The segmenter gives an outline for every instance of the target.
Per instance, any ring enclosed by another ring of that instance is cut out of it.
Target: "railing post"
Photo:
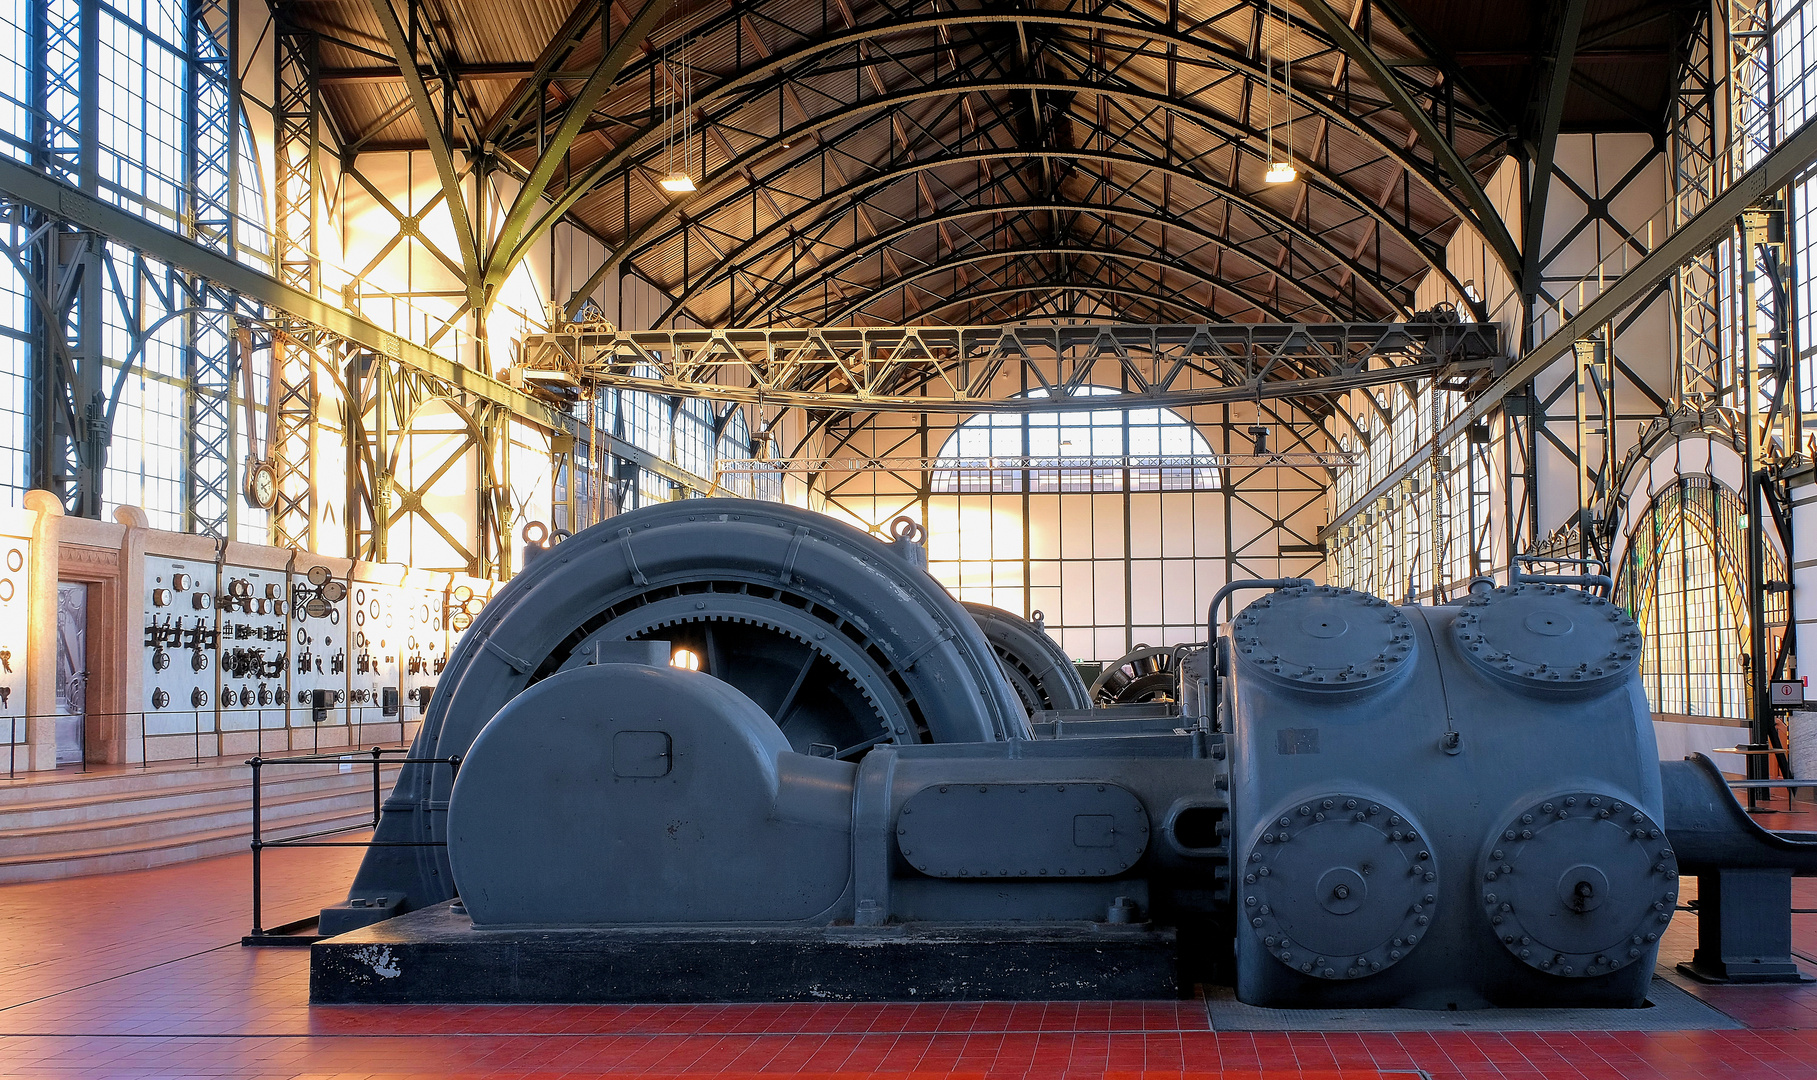
[[[252,770],[252,838],[251,842],[252,860],[252,935],[257,936],[263,934],[262,915],[262,895],[261,865],[262,853],[261,824],[261,778],[262,758],[256,755],[248,762]]]
[[[381,792],[381,748],[377,746],[372,748],[373,770],[373,785],[372,789],[373,809],[373,825],[377,828],[382,809]]]

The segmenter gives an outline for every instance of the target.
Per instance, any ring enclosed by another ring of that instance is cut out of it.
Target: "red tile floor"
[[[1203,1002],[524,1007],[310,1007],[305,949],[243,949],[237,941],[248,925],[249,856],[237,855],[160,869],[0,888],[0,1077],[22,1080],[122,1077],[368,1078],[597,1076],[919,1080],[930,1077],[1124,1077],[1133,1080],[1358,1080],[1426,1075],[1434,1080],[1575,1080],[1817,1077],[1817,987],[1689,987],[1705,1001],[1748,1025],[1746,1030],[1675,1032],[1218,1033],[1210,1030]],[[294,849],[271,854],[266,867],[267,923],[278,924],[342,897],[360,852],[352,849]],[[1662,970],[1690,954],[1695,920],[1681,914],[1669,935]],[[1817,958],[1817,916],[1794,916],[1799,952]],[[1817,814],[1792,813],[1765,819],[1775,828],[1807,827]],[[1817,908],[1817,881],[1799,883],[1796,906]]]

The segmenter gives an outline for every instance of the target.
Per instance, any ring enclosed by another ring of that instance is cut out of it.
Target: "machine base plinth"
[[[1180,995],[1175,934],[1171,928],[1127,927],[1088,923],[917,925],[858,928],[668,926],[571,930],[477,930],[447,902],[311,945],[310,998],[315,1004],[772,1002],[862,1000],[936,1001],[1174,999]]]

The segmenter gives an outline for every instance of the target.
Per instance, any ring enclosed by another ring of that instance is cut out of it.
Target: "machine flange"
[[[1678,893],[1677,861],[1661,826],[1630,802],[1594,792],[1578,791],[1553,795],[1514,814],[1479,863],[1480,901],[1499,941],[1523,963],[1550,974],[1578,978],[1607,974],[1649,955],[1671,919]]]
[[[1528,583],[1502,587],[1466,600],[1452,623],[1452,635],[1461,652],[1476,666],[1496,680],[1522,689],[1598,691],[1625,681],[1639,664],[1641,634],[1632,620],[1619,607],[1591,592],[1556,585]],[[1561,604],[1560,597],[1572,598]]]
[[[1387,685],[1410,668],[1414,637],[1411,623],[1400,610],[1375,597],[1346,588],[1323,586],[1286,588],[1250,603],[1231,624],[1233,645],[1240,659],[1268,679],[1302,691],[1330,695]]]
[[[1438,887],[1436,862],[1418,824],[1393,807],[1361,795],[1335,793],[1307,799],[1280,809],[1265,825],[1244,862],[1242,917],[1270,956],[1296,972],[1321,979],[1348,980],[1375,974],[1405,959],[1423,939],[1436,914]]]

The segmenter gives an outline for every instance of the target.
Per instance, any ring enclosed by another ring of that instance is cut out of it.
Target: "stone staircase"
[[[158,764],[144,770],[116,768],[86,773],[62,771],[0,782],[0,883],[42,880],[146,868],[248,850],[251,834],[251,768],[238,759],[210,759],[200,763]],[[334,762],[267,766],[262,770],[261,824],[266,839],[370,822],[374,805],[370,757],[346,765]],[[380,794],[389,795],[399,768],[394,765],[381,770]]]

